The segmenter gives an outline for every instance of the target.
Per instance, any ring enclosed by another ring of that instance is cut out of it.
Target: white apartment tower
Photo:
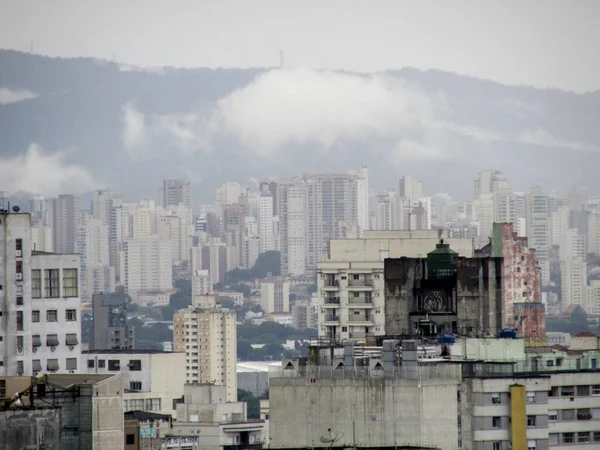
[[[129,293],[134,293],[143,291],[160,290],[168,290],[172,289],[171,245],[169,241],[161,239],[157,234],[151,236],[128,240],[123,243],[123,249],[121,253],[123,261],[121,265],[123,268],[121,281]]]
[[[216,189],[216,204],[220,206],[239,204],[240,197],[247,195],[247,190],[244,186],[239,183],[235,182],[228,182]]]
[[[527,197],[527,235],[530,247],[535,249],[541,272],[541,279],[542,285],[548,285],[550,274],[548,255],[550,243],[550,230],[549,203],[548,196],[542,192],[541,187],[534,187],[529,190]]]
[[[174,352],[186,352],[186,383],[210,383],[227,387],[227,401],[232,402],[237,401],[237,375],[236,371],[237,357],[237,343],[236,316],[235,312],[219,309],[216,305],[214,296],[203,296],[194,299],[194,303],[187,311],[174,314]]]
[[[161,201],[164,208],[171,206],[176,206],[182,204],[186,206],[187,208],[192,209],[192,190],[191,183],[182,179],[163,179],[163,185],[161,189]]]
[[[58,253],[75,253],[76,241],[80,217],[79,199],[72,195],[61,195],[56,199],[54,199],[53,210],[53,214],[54,250]]]
[[[387,191],[377,193],[376,198],[376,230],[393,230],[398,229],[397,216],[398,199],[394,191],[389,190]]]
[[[306,207],[307,201],[306,197],[307,193],[305,182],[301,179],[278,180],[277,187],[277,194],[281,247],[281,256],[282,274],[300,275],[306,273],[307,235],[307,215]]]
[[[272,196],[267,194],[259,195],[258,202],[258,228],[260,241],[259,248],[259,252],[262,253],[269,251],[275,250],[275,230],[274,207],[274,200]]]

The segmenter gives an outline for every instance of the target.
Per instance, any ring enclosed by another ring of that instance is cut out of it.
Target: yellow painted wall
[[[522,385],[510,385],[511,403],[511,427],[512,431],[511,435],[512,443],[512,450],[527,450],[527,443],[526,430],[527,426],[526,403],[526,388]]]

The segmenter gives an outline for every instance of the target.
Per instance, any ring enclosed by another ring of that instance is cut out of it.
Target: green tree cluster
[[[256,279],[265,278],[269,272],[274,276],[280,275],[281,271],[281,261],[280,252],[276,251],[269,251],[260,254],[254,266],[250,270],[235,269],[227,273],[225,279],[227,285],[231,286],[246,281],[253,281]]]

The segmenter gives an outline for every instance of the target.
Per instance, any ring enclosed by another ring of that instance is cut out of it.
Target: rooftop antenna
[[[280,68],[283,68],[284,66],[284,51],[280,49],[279,51],[280,57]]]

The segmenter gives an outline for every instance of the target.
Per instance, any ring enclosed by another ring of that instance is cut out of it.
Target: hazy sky
[[[551,86],[580,91],[600,89],[600,1],[596,0],[478,0],[304,1],[266,0],[257,1],[191,0],[55,0],[51,1],[0,0],[0,47],[29,51],[31,41],[35,52],[55,56],[90,56],[111,59],[114,52],[119,61],[142,66],[235,67],[272,66],[279,64],[279,49],[283,49],[286,65],[294,67],[329,68],[363,71],[371,71],[408,66],[448,70],[513,84],[529,84],[541,87]]]

